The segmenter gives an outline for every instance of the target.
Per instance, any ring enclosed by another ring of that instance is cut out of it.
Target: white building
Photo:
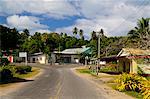
[[[29,55],[28,59],[29,63],[34,63],[47,64],[48,63],[48,59],[46,55],[47,54],[44,54],[41,52],[37,53],[36,53]]]
[[[84,47],[80,48],[74,48],[66,49],[60,52],[56,51],[51,54],[52,60],[52,61],[56,63],[60,62],[67,63],[79,63],[81,58],[81,54],[86,52],[90,52],[91,48],[89,47]]]

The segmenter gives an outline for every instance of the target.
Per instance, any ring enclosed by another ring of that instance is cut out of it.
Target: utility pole
[[[106,50],[105,56],[107,57],[107,53],[108,47],[107,45]]]
[[[97,32],[98,34],[98,57],[96,58],[98,58],[97,62],[96,73],[98,76],[98,70],[99,64],[100,60],[99,62],[100,56],[100,37],[101,31]]]
[[[100,57],[100,41],[101,35],[101,31],[96,33],[98,33],[98,60]]]
[[[60,42],[59,44],[59,49],[58,47],[59,53],[59,65],[61,62],[60,51]]]
[[[98,70],[100,62],[100,41],[101,37],[103,34],[103,29],[101,29],[98,33],[97,31],[98,35],[98,55],[97,66],[97,70],[96,68],[97,72],[96,70],[98,76]]]

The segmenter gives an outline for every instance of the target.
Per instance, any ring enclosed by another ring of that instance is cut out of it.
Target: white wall
[[[48,63],[48,59],[46,59],[46,55],[44,53],[43,55],[33,56],[29,57],[30,62],[33,63],[33,58],[35,58],[35,63],[46,64]]]
[[[38,62],[41,64],[46,64],[46,60],[47,62],[46,57],[45,55],[40,55],[38,58]]]
[[[79,55],[71,55],[71,63],[76,63],[76,59],[80,60],[79,59]]]

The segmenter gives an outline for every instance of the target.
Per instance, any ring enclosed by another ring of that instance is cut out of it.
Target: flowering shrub
[[[120,75],[118,79],[115,80],[115,81],[118,85],[116,87],[117,90],[122,91],[133,91],[140,92],[143,96],[144,99],[149,99],[150,97],[150,83],[146,78],[139,76],[135,74],[129,74],[123,73],[125,74]]]

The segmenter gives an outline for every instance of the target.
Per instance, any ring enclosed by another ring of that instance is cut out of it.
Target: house
[[[3,58],[7,58],[10,63],[13,63],[14,61],[14,55],[13,57],[14,54],[12,50],[7,51],[5,50],[6,51],[1,51],[0,55],[1,54],[0,56]]]
[[[58,62],[69,63],[80,63],[81,61],[81,57],[82,55],[89,56],[87,55],[91,54],[91,49],[92,48],[88,47],[83,46],[82,48],[74,48],[66,49],[60,52],[59,51],[55,51],[51,54],[52,60],[54,63],[60,63]]]
[[[117,56],[119,65],[118,65],[119,67],[118,68],[120,72],[136,73],[138,72],[138,68],[142,68],[140,69],[146,74],[150,74],[150,50],[132,49],[134,48],[123,48],[118,54]]]
[[[31,54],[28,56],[28,58],[29,63],[34,63],[47,64],[48,62],[48,60],[47,55],[41,52],[37,53]]]

